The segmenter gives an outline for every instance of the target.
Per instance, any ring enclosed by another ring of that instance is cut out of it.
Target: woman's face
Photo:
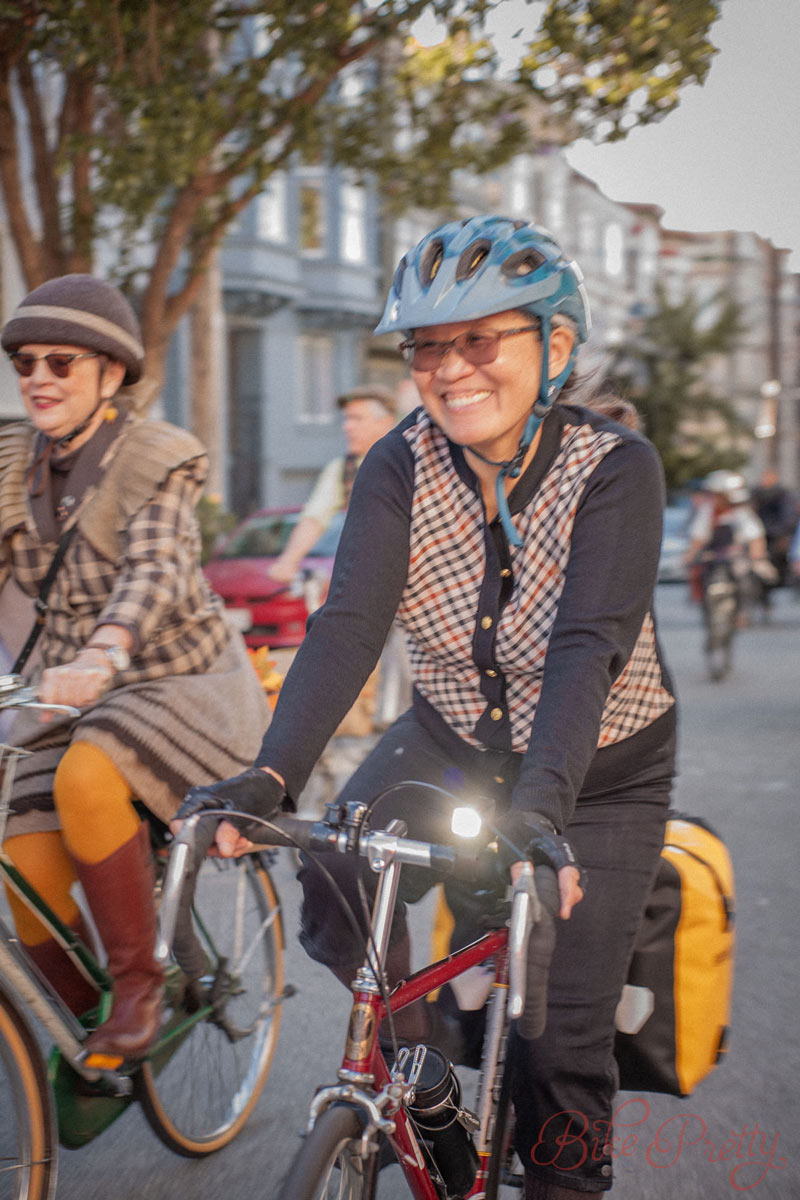
[[[20,346],[20,353],[33,355],[38,359],[30,376],[18,378],[24,405],[33,424],[50,439],[57,441],[68,434],[90,416],[100,400],[109,400],[118,390],[125,372],[124,366],[101,356],[75,358],[70,364],[68,375],[64,378],[57,377],[43,358],[46,354],[89,355],[94,353],[83,347],[65,344],[37,344]],[[89,439],[102,419],[102,410],[83,434],[70,444],[69,449],[74,450]]]
[[[477,365],[469,362],[455,346],[450,347],[435,370],[420,370],[412,367],[412,375],[426,411],[452,442],[477,450],[484,457],[500,462],[512,458],[517,449],[525,424],[538,395],[541,369],[541,344],[538,330],[516,333],[497,342],[497,357],[491,362]],[[466,333],[488,333],[520,328],[535,323],[530,315],[517,309],[476,320],[418,328],[412,338],[418,344],[428,341],[448,342]],[[573,342],[573,333],[565,327],[557,327],[551,333],[549,375],[553,378],[566,365]]]

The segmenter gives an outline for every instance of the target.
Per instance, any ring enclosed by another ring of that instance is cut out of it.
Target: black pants
[[[670,728],[649,772],[640,762],[631,771],[631,784],[580,798],[567,833],[588,876],[586,895],[567,922],[559,922],[557,945],[551,969],[547,1029],[536,1042],[513,1041],[517,1152],[528,1172],[580,1191],[604,1191],[612,1186],[611,1158],[605,1148],[617,1080],[613,1055],[614,1013],[625,980],[635,936],[660,855],[669,796],[674,737]],[[519,757],[441,746],[409,712],[393,725],[345,787],[341,798],[368,802],[393,783],[413,779],[457,790],[462,802],[476,795],[501,812],[507,805],[519,769]],[[331,966],[356,968],[364,959],[364,944],[353,932],[322,874],[306,859],[299,875],[304,891],[300,940],[312,958]],[[407,820],[410,836],[449,842],[449,806],[427,793],[399,790],[376,806],[373,824],[380,828],[390,814]],[[445,890],[456,921],[455,943],[463,944],[470,929],[475,937],[481,899],[468,886],[446,881]],[[350,858],[326,856],[325,864],[358,914],[357,866]],[[399,892],[404,903],[417,900],[437,881],[430,872],[403,867]],[[405,903],[401,904],[393,925],[393,942],[406,934]]]
[[[615,1011],[626,977],[635,937],[657,865],[663,841],[669,786],[651,784],[649,789],[626,792],[617,797],[578,804],[567,834],[589,878],[585,897],[566,922],[560,922],[550,976],[547,1025],[544,1035],[532,1043],[516,1038],[513,1048],[515,1070],[513,1096],[517,1118],[516,1148],[527,1171],[565,1186],[589,1192],[610,1189],[613,1163],[605,1145],[614,1135],[609,1123],[619,1080],[613,1055]]]

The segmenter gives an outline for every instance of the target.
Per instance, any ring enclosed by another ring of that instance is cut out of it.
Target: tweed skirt
[[[111,690],[77,718],[55,719],[44,725],[35,711],[20,711],[7,740],[26,749],[30,754],[18,761],[5,837],[60,828],[53,801],[53,779],[60,757],[75,739],[94,743],[111,758],[137,798],[162,820],[168,821],[191,786],[229,777],[252,765],[271,715],[266,699],[240,637],[233,636],[207,673],[168,676]]]

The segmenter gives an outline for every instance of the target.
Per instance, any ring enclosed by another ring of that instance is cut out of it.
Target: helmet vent
[[[393,282],[393,287],[396,294],[399,295],[402,288],[402,282],[406,271],[407,263],[406,258],[404,255],[399,262],[394,275]]]
[[[461,255],[457,265],[455,275],[457,282],[463,282],[473,277],[479,270],[489,255],[492,245],[488,239],[480,239],[470,244]]]
[[[506,259],[501,267],[502,273],[508,277],[519,278],[533,274],[547,261],[546,257],[534,248],[527,248],[513,254]]]
[[[435,239],[426,247],[420,263],[419,274],[423,286],[428,287],[432,284],[444,259],[444,247],[441,239]]]

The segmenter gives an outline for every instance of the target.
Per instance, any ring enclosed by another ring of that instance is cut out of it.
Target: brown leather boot
[[[98,991],[79,971],[57,941],[52,938],[32,946],[22,942],[25,951],[59,995],[71,1012],[78,1016],[97,1006],[98,1001]],[[83,941],[91,944],[82,916],[79,915],[74,921],[68,923],[68,927]]]
[[[75,866],[108,956],[108,968],[113,980],[113,1000],[111,1015],[86,1041],[86,1055],[102,1055],[127,1061],[141,1059],[154,1041],[159,1029],[163,978],[161,968],[155,960],[156,920],[154,904],[154,878],[147,825],[142,824],[135,835],[104,860],[91,864],[75,859]]]

